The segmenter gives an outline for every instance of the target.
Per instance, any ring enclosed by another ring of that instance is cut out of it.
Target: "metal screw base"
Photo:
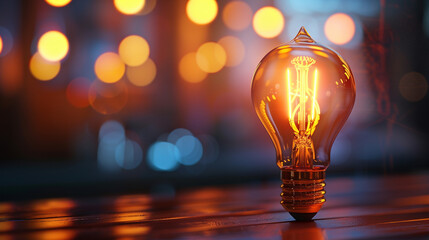
[[[325,170],[319,170],[301,171],[295,170],[281,170],[281,179],[283,184],[281,186],[282,190],[281,197],[282,197],[281,204],[297,221],[310,221],[315,216],[322,206],[325,201],[325,192],[324,188],[325,184]]]

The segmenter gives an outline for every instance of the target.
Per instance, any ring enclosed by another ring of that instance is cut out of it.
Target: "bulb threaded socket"
[[[325,170],[313,170],[309,171],[301,170],[302,171],[294,170],[281,170],[281,177],[282,183],[281,187],[282,189],[281,198],[282,196],[281,204],[297,221],[310,221],[315,216],[322,206],[325,201],[325,189],[324,191],[325,183]]]

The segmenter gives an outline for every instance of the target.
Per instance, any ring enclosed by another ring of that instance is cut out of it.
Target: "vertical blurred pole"
[[[214,22],[204,25],[198,25],[192,22],[188,17],[186,11],[186,7],[187,1],[175,1],[177,5],[177,10],[178,14],[175,21],[177,25],[174,39],[176,39],[175,46],[176,49],[175,76],[177,88],[176,87],[177,94],[178,109],[180,109],[178,123],[182,127],[192,127],[192,130],[200,130],[202,131],[210,125],[210,114],[211,112],[206,101],[209,97],[210,92],[203,87],[208,85],[203,83],[209,79],[206,79],[199,83],[191,83],[185,82],[179,74],[178,66],[182,57],[191,52],[196,52],[201,45],[207,41],[213,27]],[[218,16],[215,18],[218,18],[220,13],[218,11]]]
[[[397,111],[395,104],[391,102],[391,98],[390,93],[391,89],[389,78],[386,67],[386,52],[385,27],[385,20],[386,0],[380,0],[379,28],[378,31],[378,54],[379,68],[376,73],[378,80],[376,80],[376,87],[378,91],[378,95],[377,100],[378,111],[383,117],[386,121],[386,134],[384,143],[380,143],[383,145],[383,149],[385,150],[383,158],[383,168],[384,172],[386,172],[393,169],[393,154],[387,149],[390,149],[392,135],[393,125],[396,120]]]
[[[27,128],[27,121],[26,91],[28,88],[28,81],[30,76],[28,65],[30,57],[30,48],[34,31],[35,21],[35,12],[34,7],[35,1],[23,1],[8,1],[4,4],[12,9],[1,9],[4,11],[17,11],[13,14],[19,15],[14,19],[8,19],[8,21],[15,21],[16,27],[13,38],[13,46],[10,52],[5,56],[0,59],[0,83],[1,93],[0,102],[2,102],[0,109],[1,113],[6,113],[0,119],[1,134],[0,139],[1,148],[5,148],[5,151],[1,151],[0,159],[15,160],[22,159],[26,154],[24,150],[27,146],[26,138]]]
[[[171,129],[176,122],[178,117],[181,113],[176,99],[178,94],[177,91],[178,87],[175,80],[176,76],[175,72],[177,63],[174,54],[176,47],[176,40],[175,35],[177,31],[177,17],[181,10],[180,5],[181,1],[167,1],[157,0],[156,10],[152,13],[155,17],[157,26],[153,28],[155,37],[157,41],[156,48],[156,56],[151,56],[155,58],[157,65],[157,76],[155,81],[161,81],[161,88],[157,89],[155,94],[157,102],[152,104],[153,112],[157,113],[158,122],[163,129]]]
[[[396,120],[398,111],[396,104],[392,103],[392,107],[390,104],[386,104],[385,115],[388,116],[386,136],[386,142],[385,149],[390,149],[393,130],[393,126]],[[379,36],[379,40],[383,47],[386,45],[385,36],[385,16],[386,0],[380,0],[380,17]],[[381,52],[382,55],[380,59],[381,68],[381,72],[384,73],[384,83],[386,87],[385,90],[388,86],[390,91],[390,89],[386,66],[386,50]],[[387,156],[389,163],[389,170],[393,170],[394,165],[393,158],[393,153],[389,151]],[[391,103],[390,95],[386,92],[386,103]]]
[[[22,150],[26,149],[22,153],[23,157],[29,157],[29,153],[33,153],[33,144],[31,135],[32,131],[32,112],[30,111],[31,107],[32,97],[35,85],[34,79],[29,70],[29,62],[32,56],[31,50],[37,22],[37,16],[38,4],[43,4],[43,2],[29,1],[23,0],[22,2],[21,29],[21,48],[23,49],[22,54],[23,82],[24,80],[23,88],[20,94],[20,98],[22,102],[21,111],[23,121],[19,128],[22,129],[21,140]]]
[[[5,24],[0,27],[4,27],[12,33],[13,42],[11,43],[7,41],[5,43],[10,49],[9,53],[0,58],[0,94],[4,95],[7,98],[12,98],[17,97],[18,92],[22,86],[23,81],[22,79],[23,75],[22,70],[22,60],[21,31],[23,23],[21,11],[23,5],[21,1],[4,1],[0,3],[0,8],[2,13],[1,20]]]

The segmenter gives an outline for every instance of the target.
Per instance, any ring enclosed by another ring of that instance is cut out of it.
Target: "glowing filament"
[[[286,75],[288,110],[289,123],[294,133],[295,137],[292,146],[292,151],[291,158],[293,166],[300,168],[312,168],[315,157],[314,145],[311,137],[315,130],[320,118],[320,108],[316,99],[317,95],[318,71],[316,68],[314,71],[313,84],[311,89],[309,82],[309,72],[311,68],[316,62],[313,58],[306,56],[299,56],[292,59],[291,63],[295,66],[296,74],[296,81],[291,83],[290,69],[286,68]]]
[[[315,106],[316,100],[317,89],[318,75],[317,69],[315,69],[314,77],[313,90],[313,96],[312,113],[312,120],[314,121]]]
[[[313,88],[309,88],[309,81],[308,77],[311,66],[317,62],[313,58],[306,56],[299,56],[292,59],[291,63],[295,66],[296,72],[296,80],[292,86],[291,84],[290,69],[286,68],[287,93],[289,122],[296,135],[304,135],[311,136],[315,130],[315,129],[320,117],[320,108],[316,98],[317,96],[318,70],[315,68],[313,82]],[[311,109],[308,108],[308,104],[311,104]],[[312,114],[310,116],[310,109]]]
[[[287,72],[287,82],[288,90],[287,88],[288,103],[289,107],[288,105],[289,113],[289,119],[292,119],[292,115],[291,100],[290,96],[292,93],[290,85],[290,72],[288,67]]]

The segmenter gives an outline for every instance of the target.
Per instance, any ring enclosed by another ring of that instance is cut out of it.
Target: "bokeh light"
[[[214,0],[189,0],[187,3],[186,8],[186,12],[189,19],[193,22],[197,24],[203,25],[212,22],[215,18],[217,14],[218,10],[218,6],[216,1]]]
[[[139,166],[142,161],[143,157],[143,153],[142,149],[138,143],[134,141],[128,139],[122,144],[120,144],[116,147],[115,152],[115,159],[117,164],[124,169],[125,169],[129,170],[134,169],[138,166]]]
[[[9,30],[5,28],[0,26],[0,39],[1,43],[0,52],[0,57],[4,56],[9,53],[12,49],[14,44],[14,40],[12,35],[10,31]]]
[[[196,53],[192,52],[187,54],[180,60],[179,65],[179,72],[181,77],[186,81],[192,83],[197,83],[202,81],[207,77],[207,73],[201,70],[197,64],[196,57]]]
[[[105,122],[104,122],[100,128],[98,136],[99,141],[100,141],[108,135],[112,133],[115,134],[115,138],[122,138],[122,136],[125,137],[125,130],[122,124],[119,122],[115,120],[109,120]]]
[[[88,79],[84,78],[76,78],[71,81],[68,85],[66,91],[67,101],[68,99],[69,103],[78,108],[84,108],[88,106],[89,106],[88,96],[91,83]]]
[[[416,102],[421,100],[426,96],[428,89],[428,83],[426,79],[421,73],[415,72],[410,72],[406,74],[400,79],[399,86],[399,90],[402,97],[408,101],[412,102]]]
[[[146,0],[143,8],[141,12],[139,13],[142,15],[146,15],[152,12],[152,10],[156,7],[157,1],[158,0]]]
[[[236,66],[241,63],[244,58],[245,54],[245,49],[244,45],[241,40],[235,37],[231,36],[227,36],[222,38],[217,42],[225,49],[227,55],[227,59],[225,65],[230,67],[235,66]]]
[[[44,0],[50,5],[56,7],[61,7],[65,6],[71,2],[71,0]]]
[[[202,70],[208,73],[214,73],[219,71],[225,66],[226,60],[226,55],[225,51],[222,46],[214,42],[207,42],[200,46],[198,50],[197,49],[196,58],[197,64],[200,68]]]
[[[119,169],[116,161],[116,150],[119,146],[124,145],[126,140],[125,135],[125,130],[121,123],[113,120],[109,120],[104,123],[100,128],[99,133],[99,139],[97,155],[98,164],[101,169],[107,171],[113,171]]]
[[[147,157],[149,164],[153,169],[163,171],[170,171],[175,170],[178,166],[179,161],[180,157],[180,153],[178,149],[174,144],[168,142],[164,142],[160,141],[162,142],[157,142],[150,146]]]
[[[102,114],[106,115],[116,113],[123,109],[126,104],[128,100],[128,91],[127,86],[123,82],[119,82],[111,84],[104,83],[99,81],[94,81],[91,85],[88,95],[88,99],[90,104],[94,110]]]
[[[59,61],[63,59],[67,54],[69,49],[69,45],[67,37],[62,33],[57,31],[51,31],[47,32],[41,36],[38,42],[38,50],[42,56],[46,59],[50,61]]]
[[[364,16],[376,16],[380,11],[381,5],[378,1],[366,0],[354,1],[332,0],[327,1],[313,0],[282,0],[280,1],[274,1],[274,5],[275,3],[282,11],[287,12],[289,16],[300,16],[298,15],[309,17],[324,15],[339,11],[354,13]],[[301,26],[305,26],[303,23]]]
[[[201,158],[203,154],[203,148],[201,143],[199,139],[193,136],[187,135],[183,136],[176,141],[176,145],[180,153],[180,157],[179,161],[184,165],[190,166],[196,164]]]
[[[242,30],[248,27],[251,21],[252,17],[252,11],[248,4],[244,2],[240,1],[232,1],[227,4],[224,8],[222,13],[222,17],[223,21],[227,27],[233,30],[238,30],[236,31]]]
[[[260,36],[264,38],[273,38],[279,35],[283,31],[284,25],[284,17],[282,13],[278,9],[274,7],[268,6],[269,7],[264,7],[258,10],[255,14],[253,18],[253,27],[256,33]]]
[[[50,80],[57,76],[60,70],[61,65],[59,62],[55,62],[49,61],[44,58],[37,52],[32,56],[29,66],[30,70],[30,71],[35,78],[39,80],[45,81]]]
[[[329,41],[335,44],[339,45],[343,45],[351,41],[355,34],[356,28],[355,23],[352,18],[348,15],[343,13],[335,13],[328,18],[325,23],[324,30],[325,34]]]
[[[114,0],[114,5],[118,11],[124,14],[129,15],[133,15],[139,13],[143,8],[145,4],[145,0]]]
[[[145,39],[140,36],[134,35],[132,35],[127,37],[122,40],[119,46],[118,52],[123,62],[129,66],[138,66],[142,64],[148,59],[150,51],[149,45]]]
[[[167,137],[167,141],[173,144],[176,144],[177,140],[184,136],[192,136],[192,134],[189,130],[182,128],[176,128],[178,129],[174,129]]]
[[[155,63],[150,59],[147,59],[142,65],[134,67],[127,67],[126,74],[128,79],[133,85],[141,87],[146,86],[153,82],[156,76],[157,70]]]
[[[98,57],[95,63],[94,68],[96,74],[98,78],[102,81],[106,83],[114,83],[120,80],[124,74],[125,70],[125,66],[118,54],[111,52],[106,52]]]

